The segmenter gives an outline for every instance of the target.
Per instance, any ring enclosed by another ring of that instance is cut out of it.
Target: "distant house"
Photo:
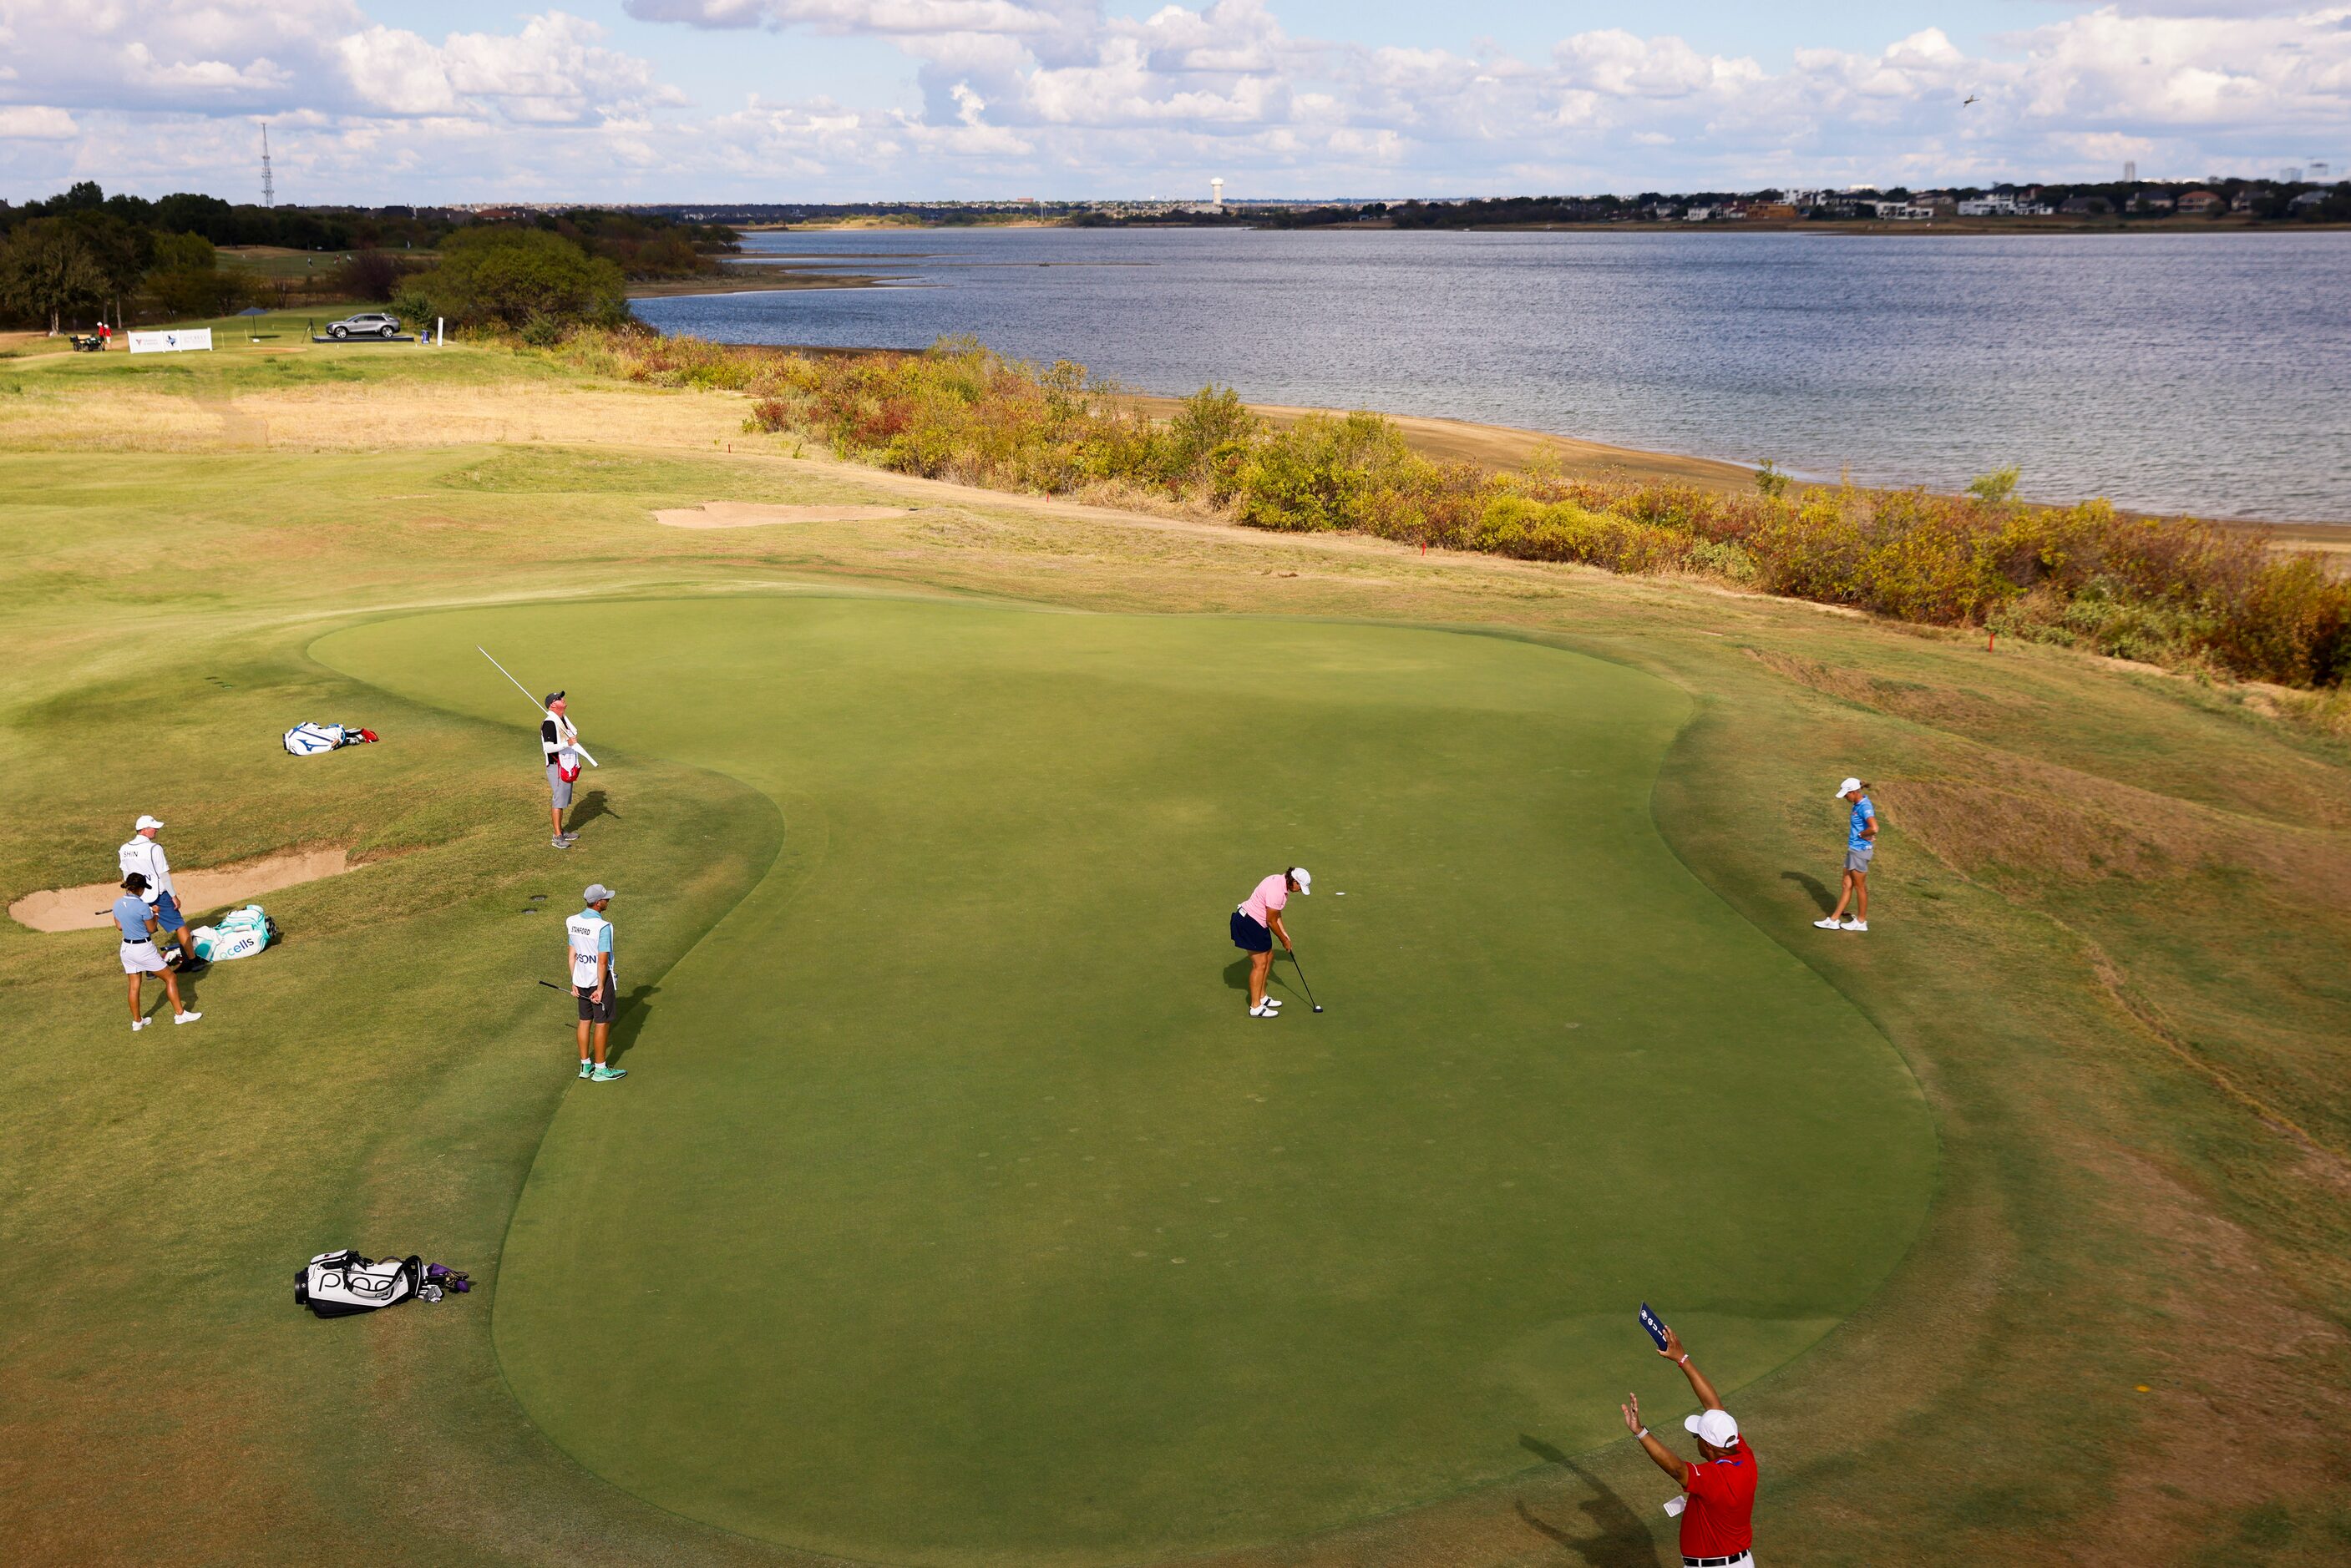
[[[1937,215],[1941,216],[1955,215],[1959,204],[1956,198],[1945,193],[1933,193],[1914,199],[1914,204],[1925,207]]]
[[[2177,210],[2182,213],[2215,212],[2221,209],[2224,204],[2223,200],[2219,194],[2209,190],[2198,189],[2181,195],[2177,201]]]
[[[1925,222],[1932,220],[1936,214],[1932,208],[1906,202],[1881,201],[1872,203],[1876,216],[1880,220]]]
[[[2294,196],[2288,203],[2290,211],[2305,213],[2314,211],[2325,202],[2333,192],[2324,190],[2312,190]]]
[[[1748,217],[1756,220],[1793,220],[1799,216],[1799,209],[1792,202],[1756,203],[1748,209]]]
[[[2153,213],[2171,212],[2175,204],[2174,199],[2165,192],[2138,192],[2132,199],[2130,205],[2133,211]]]
[[[1708,221],[1716,215],[1717,210],[1711,206],[1693,205],[1686,210],[1682,215],[1685,222],[1703,222]]]
[[[2105,198],[2089,195],[2075,195],[2066,199],[2058,209],[2062,215],[2098,215],[2106,213],[2110,209]]]
[[[2240,189],[2230,202],[2230,211],[2243,213],[2252,212],[2256,193],[2252,186],[2247,186]]]

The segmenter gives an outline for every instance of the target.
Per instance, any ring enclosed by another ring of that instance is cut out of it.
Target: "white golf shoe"
[[[131,1031],[135,1033],[144,1029],[152,1023],[152,1019],[141,1018],[133,1020],[131,1024]]]
[[[1845,929],[1844,922],[1834,917],[1815,920],[1813,924],[1818,929]]]
[[[1277,1009],[1261,1003],[1249,1009],[1249,1015],[1253,1017],[1265,1018],[1278,1017]]]
[[[1861,932],[1866,932],[1869,929],[1865,921],[1855,919],[1849,919],[1843,923],[1840,929],[1847,931]]]
[[[175,1025],[194,1023],[202,1017],[201,1012],[180,1012],[174,1015],[173,1021]]]

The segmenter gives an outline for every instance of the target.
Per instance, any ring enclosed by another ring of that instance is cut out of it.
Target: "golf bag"
[[[417,1296],[423,1264],[418,1256],[377,1262],[348,1250],[318,1255],[296,1275],[295,1300],[323,1319],[371,1312]]]
[[[199,959],[208,963],[249,956],[281,940],[279,929],[258,904],[227,911],[215,925],[194,927],[189,934]]]
[[[356,726],[304,722],[285,732],[282,742],[286,750],[294,755],[311,755],[350,745],[375,742],[379,737],[371,731]]]

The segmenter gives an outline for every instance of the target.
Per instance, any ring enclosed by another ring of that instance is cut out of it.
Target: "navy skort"
[[[1237,909],[1232,915],[1230,924],[1231,939],[1236,947],[1251,953],[1270,951],[1272,946],[1272,938],[1269,928]]]

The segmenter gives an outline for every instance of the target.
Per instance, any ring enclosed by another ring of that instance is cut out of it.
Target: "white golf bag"
[[[296,1277],[295,1300],[322,1318],[345,1316],[377,1310],[417,1296],[423,1267],[420,1256],[376,1262],[349,1250],[318,1255]]]
[[[224,913],[215,925],[193,927],[189,935],[199,959],[208,963],[232,960],[259,952],[279,938],[278,929],[259,905],[253,904]]]
[[[304,722],[285,732],[283,742],[286,751],[296,755],[312,755],[336,749],[344,743],[345,726]]]

